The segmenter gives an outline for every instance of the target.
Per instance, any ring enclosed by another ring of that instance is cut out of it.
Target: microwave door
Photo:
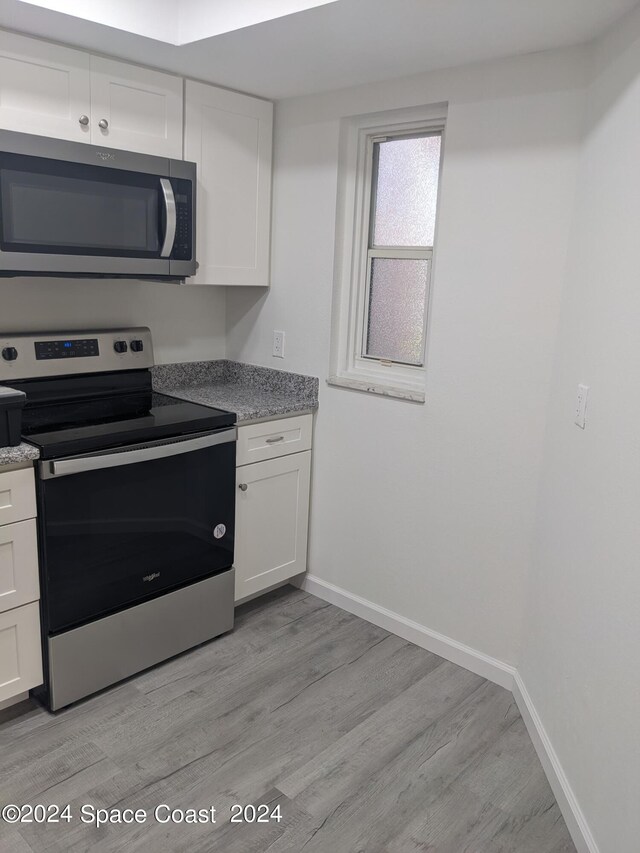
[[[170,276],[170,256],[175,234],[175,203],[170,181],[157,175],[5,152],[0,153],[0,271],[31,273]]]

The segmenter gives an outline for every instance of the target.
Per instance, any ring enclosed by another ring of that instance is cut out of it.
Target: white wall
[[[149,325],[153,335],[156,363],[225,358],[225,289],[127,280],[31,278],[0,279],[0,332],[68,330],[133,325]]]
[[[527,623],[519,668],[602,853],[636,853],[640,848],[640,270],[640,8],[598,45],[589,95],[589,120],[579,172],[579,191],[572,233],[568,282],[562,310],[549,411],[531,584],[527,597]],[[591,386],[586,430],[572,425],[577,383]]]
[[[310,544],[310,573],[502,660],[514,664],[518,654],[553,347],[560,302],[575,185],[575,167],[582,125],[586,51],[573,49],[424,75],[278,103],[276,111],[272,291],[238,290],[228,292],[228,354],[232,357],[320,376],[321,394],[315,441]],[[333,268],[339,120],[342,116],[445,101],[449,104],[428,355],[427,403],[420,405],[325,386],[329,365],[330,314]],[[286,330],[286,359],[271,358],[272,329]]]

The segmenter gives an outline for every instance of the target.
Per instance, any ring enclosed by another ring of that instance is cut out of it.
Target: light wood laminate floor
[[[223,853],[409,853],[576,853],[510,692],[302,591],[287,587],[238,609],[235,631],[53,716],[29,703],[0,714],[0,804],[71,804],[72,823],[8,825],[0,821],[0,853],[142,851],[219,851]],[[145,824],[94,827],[80,822],[80,809],[84,806],[146,809],[150,816]],[[217,807],[217,824],[160,824],[152,816],[160,803],[181,809]],[[235,803],[280,805],[282,821],[265,824],[229,824],[229,809]]]

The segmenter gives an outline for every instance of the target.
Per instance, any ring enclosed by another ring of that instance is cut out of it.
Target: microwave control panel
[[[192,186],[190,181],[172,179],[175,190],[176,224],[176,232],[171,257],[176,260],[190,260],[192,256]]]

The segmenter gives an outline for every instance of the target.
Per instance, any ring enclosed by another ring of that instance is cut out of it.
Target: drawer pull
[[[239,485],[239,489],[244,492],[247,491],[248,487],[249,486],[245,483],[240,483]]]
[[[266,443],[269,444],[274,444],[284,440],[284,435],[282,435],[275,437],[266,439]]]

